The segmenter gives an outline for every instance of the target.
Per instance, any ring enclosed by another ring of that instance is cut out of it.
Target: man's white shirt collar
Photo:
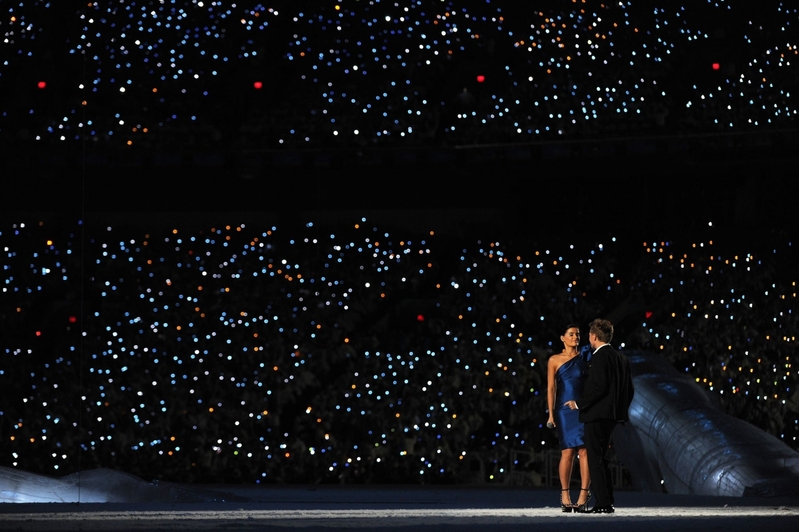
[[[600,349],[603,347],[610,345],[611,344],[605,343],[603,343],[594,350],[593,353],[595,353]]]

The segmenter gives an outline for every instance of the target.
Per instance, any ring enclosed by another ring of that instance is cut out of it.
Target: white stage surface
[[[799,501],[794,498],[736,498],[657,494],[626,491],[617,492],[616,513],[607,515],[563,514],[557,504],[558,491],[538,488],[422,486],[185,486],[170,484],[157,486],[146,498],[137,495],[138,502],[7,502],[0,505],[0,530],[37,531],[114,531],[217,530],[234,531],[278,530],[329,531],[337,530],[436,531],[563,531],[567,530],[668,532],[675,531],[742,531],[761,530],[775,532],[799,530]]]

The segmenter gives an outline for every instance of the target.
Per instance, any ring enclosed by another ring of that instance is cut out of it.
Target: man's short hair
[[[610,343],[613,337],[614,327],[610,321],[602,319],[594,319],[589,326],[589,332],[594,334],[599,341],[605,343]]]

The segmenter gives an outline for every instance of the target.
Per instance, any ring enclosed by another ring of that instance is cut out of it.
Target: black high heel
[[[581,491],[587,491],[587,496],[585,502],[582,504],[576,504],[573,511],[577,513],[587,513],[588,511],[587,505],[590,500],[592,494],[591,493],[590,488],[581,488]]]
[[[563,503],[563,499],[562,494],[564,492],[569,492],[569,491],[568,487],[567,489],[562,489],[561,492],[560,502],[562,511],[564,513],[570,513],[574,511],[574,507],[570,502],[568,505]]]

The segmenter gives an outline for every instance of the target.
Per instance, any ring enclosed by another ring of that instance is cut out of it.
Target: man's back
[[[628,421],[628,409],[634,394],[632,383],[629,361],[626,356],[618,352],[611,345],[604,345],[594,353],[591,359],[591,364],[580,403],[580,421],[584,423],[601,419],[611,419],[617,421]]]

